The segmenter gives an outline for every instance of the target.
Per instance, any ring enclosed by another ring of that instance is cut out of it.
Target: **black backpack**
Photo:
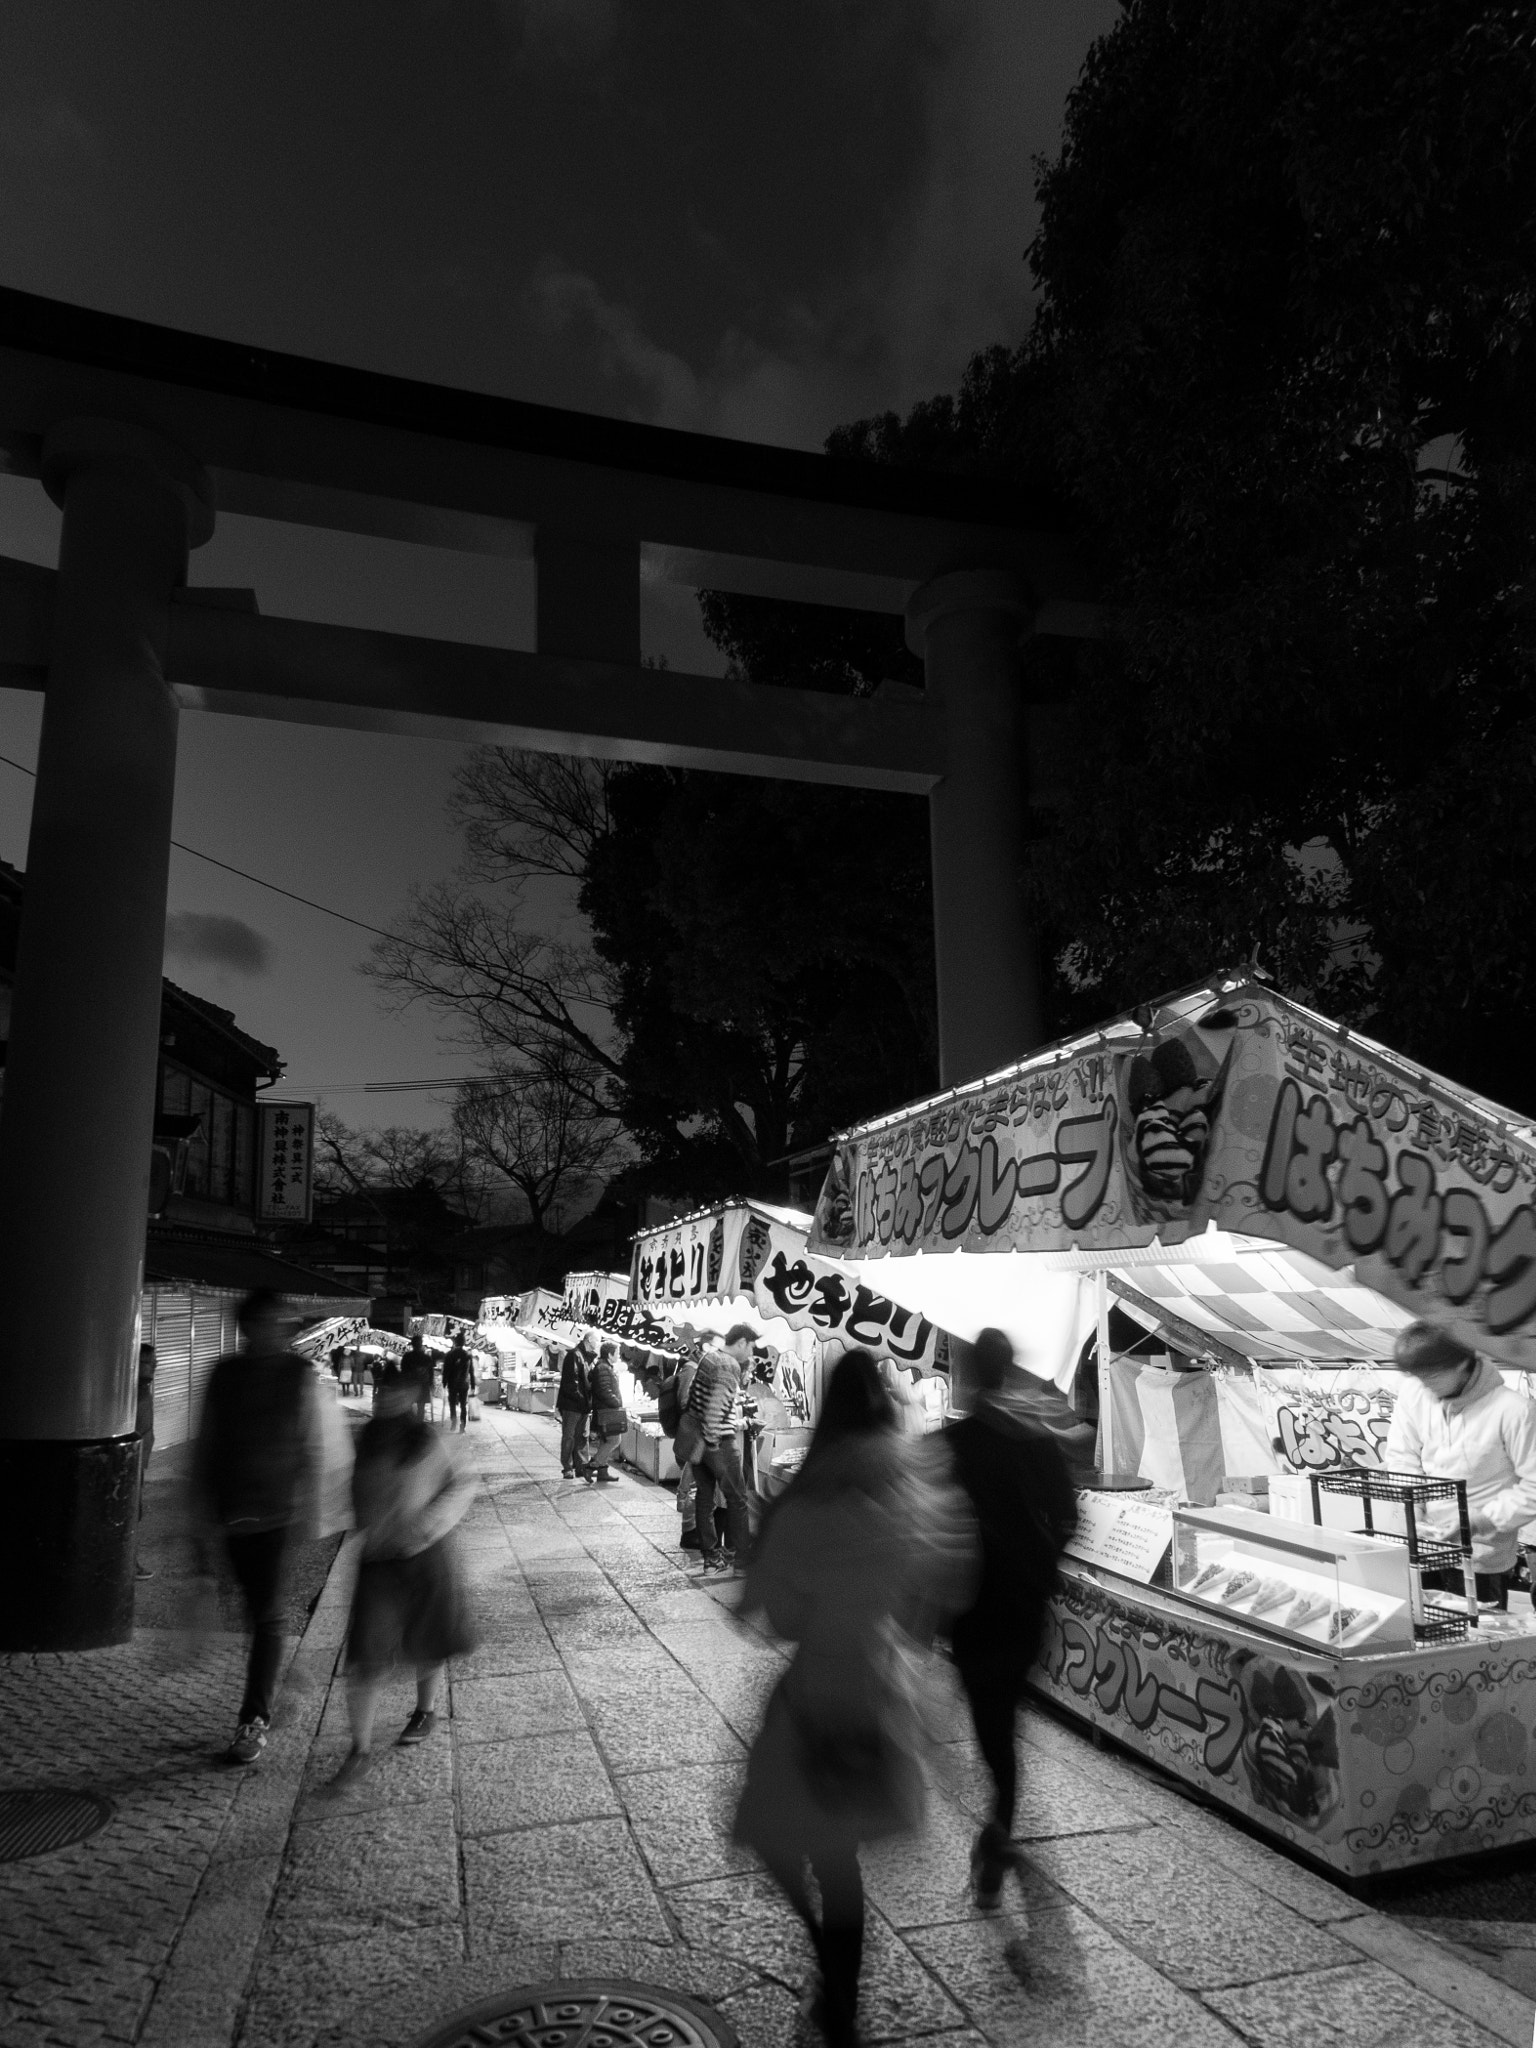
[[[680,1371],[674,1371],[660,1383],[657,1397],[659,1421],[664,1437],[675,1438],[681,1421],[681,1404],[679,1394]]]

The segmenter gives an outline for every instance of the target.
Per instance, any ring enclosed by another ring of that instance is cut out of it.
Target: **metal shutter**
[[[190,1399],[192,1431],[194,1435],[200,1418],[202,1401],[214,1365],[222,1350],[224,1302],[218,1297],[196,1292],[192,1297],[191,1379]]]
[[[190,1372],[192,1329],[191,1298],[187,1291],[158,1288],[151,1290],[152,1307],[147,1302],[143,1325],[149,1340],[155,1344],[157,1361],[155,1387],[155,1434],[158,1448],[185,1443],[190,1437]]]

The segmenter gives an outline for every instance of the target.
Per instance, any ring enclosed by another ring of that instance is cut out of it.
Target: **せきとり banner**
[[[1118,1033],[1004,1076],[996,1083],[851,1134],[839,1144],[815,1215],[810,1250],[859,1258],[950,1251],[1100,1251],[1180,1242],[1208,1227],[1285,1242],[1334,1269],[1353,1265],[1359,1282],[1509,1364],[1536,1369],[1536,1143],[1494,1108],[1252,983],[1216,996],[1204,1008],[1168,1004],[1134,1040]]]

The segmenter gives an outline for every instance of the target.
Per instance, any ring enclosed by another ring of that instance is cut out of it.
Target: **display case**
[[[1413,1646],[1415,1639],[1413,1589],[1405,1547],[1372,1535],[1285,1521],[1240,1508],[1173,1509],[1173,1589],[1231,1621],[1310,1647],[1338,1654],[1371,1653]]]

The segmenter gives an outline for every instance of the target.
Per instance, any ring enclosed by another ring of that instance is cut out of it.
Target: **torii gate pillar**
[[[131,1632],[136,1521],[135,1355],[152,1142],[178,708],[163,670],[173,591],[185,581],[188,550],[213,532],[212,495],[206,475],[159,434],[109,421],[75,419],[48,431],[43,447],[43,481],[64,512],[55,614],[20,931],[0,1141],[0,1552],[6,1560],[0,1651],[81,1649],[125,1640]]]
[[[953,1086],[1019,1059],[1044,1041],[1039,944],[1024,915],[1022,883],[1029,801],[1026,711],[1018,648],[1021,634],[1035,607],[1019,579],[1007,572],[987,569],[946,573],[919,587],[906,608],[908,646],[924,659],[927,693],[940,712],[945,732],[946,768],[929,797],[941,1082]]]

